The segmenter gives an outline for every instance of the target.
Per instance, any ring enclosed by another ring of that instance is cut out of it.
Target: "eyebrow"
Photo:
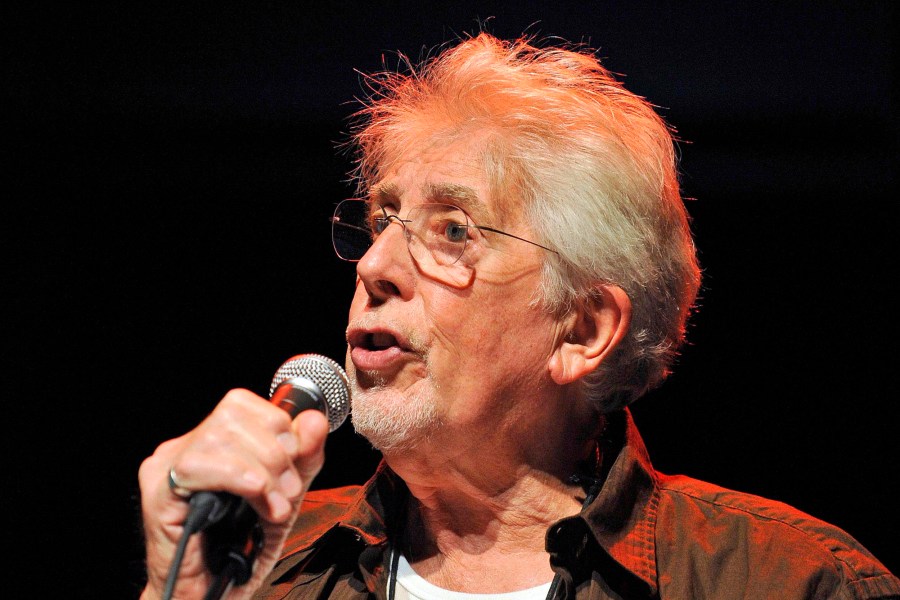
[[[394,201],[399,200],[400,192],[399,188],[395,184],[389,183],[380,183],[373,186],[370,190],[368,195],[368,199],[370,203],[382,205]]]
[[[476,223],[483,223],[488,217],[488,212],[485,205],[479,198],[477,193],[473,188],[459,184],[426,184],[423,196],[430,201],[451,203],[458,206],[471,216]]]
[[[475,223],[481,224],[489,219],[489,214],[484,203],[479,198],[477,193],[473,188],[459,184],[447,183],[430,183],[423,186],[422,195],[427,202],[448,203],[458,206],[470,216]],[[381,205],[399,200],[401,195],[400,189],[395,183],[381,183],[372,187],[369,196],[369,201]]]

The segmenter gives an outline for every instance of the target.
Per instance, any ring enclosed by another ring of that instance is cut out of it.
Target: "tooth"
[[[393,336],[387,333],[374,333],[372,336],[372,340],[373,346],[380,348],[394,345],[395,341]]]

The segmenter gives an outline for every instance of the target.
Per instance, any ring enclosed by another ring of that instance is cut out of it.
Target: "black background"
[[[895,308],[896,170],[895,10],[888,1],[823,3],[484,2],[422,3],[338,2],[328,9],[294,3],[98,5],[35,4],[3,8],[3,279],[2,358],[5,401],[4,495],[8,583],[32,590],[60,589],[67,598],[134,598],[142,574],[135,473],[159,442],[189,430],[233,386],[265,393],[275,368],[295,353],[320,352],[343,362],[343,331],[354,271],[332,256],[326,221],[335,202],[353,193],[345,177],[350,160],[337,150],[361,87],[357,73],[396,64],[397,49],[413,58],[480,25],[505,38],[526,32],[590,44],[631,90],[648,98],[680,133],[684,188],[706,276],[701,307],[674,376],[633,408],[657,467],[785,501],[849,531],[896,573],[900,571],[896,541],[900,526],[893,488],[897,481]],[[347,424],[328,438],[329,461],[316,486],[362,482],[378,459]]]

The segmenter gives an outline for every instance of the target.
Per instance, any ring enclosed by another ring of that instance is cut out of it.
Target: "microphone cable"
[[[263,543],[262,529],[257,516],[248,503],[238,496],[223,492],[197,491],[189,499],[190,508],[169,571],[162,600],[171,600],[189,539],[195,533],[204,531],[204,559],[210,572],[215,578],[204,600],[214,600],[221,597],[231,584],[242,585],[251,577],[255,559]],[[321,411],[329,421],[329,432],[333,432],[344,422],[350,411],[350,395],[348,378],[342,367],[332,359],[318,354],[301,354],[293,357],[281,365],[275,374],[270,385],[270,401],[284,410],[293,418],[303,410],[314,409]]]
[[[189,501],[190,508],[189,513],[183,525],[183,530],[170,566],[163,595],[163,600],[171,600],[177,580],[186,547],[191,536],[221,518],[222,504],[214,494],[193,494]]]

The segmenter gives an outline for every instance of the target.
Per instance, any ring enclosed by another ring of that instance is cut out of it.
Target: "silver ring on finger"
[[[168,475],[168,485],[173,494],[180,498],[185,499],[190,498],[193,492],[182,485],[179,481],[173,465],[169,470]]]

